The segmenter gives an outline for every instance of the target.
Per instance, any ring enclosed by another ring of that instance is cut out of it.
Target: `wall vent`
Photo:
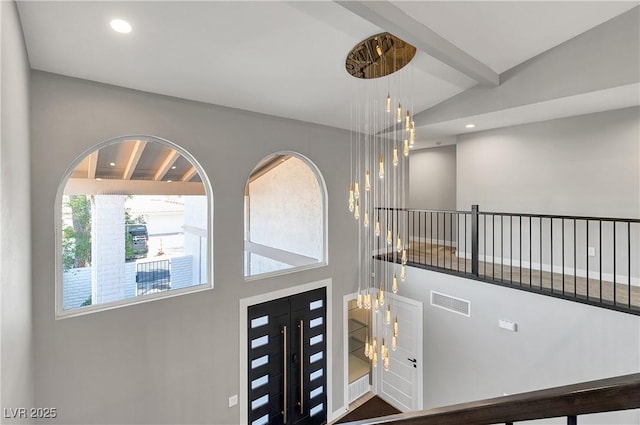
[[[431,291],[431,305],[459,314],[470,317],[470,301],[444,294],[435,291]]]

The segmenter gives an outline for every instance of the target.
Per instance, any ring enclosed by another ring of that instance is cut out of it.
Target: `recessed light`
[[[113,30],[120,33],[130,33],[132,29],[131,25],[126,21],[121,19],[114,19],[110,21],[110,25]]]
[[[167,180],[168,183],[172,182],[172,180]]]
[[[175,165],[170,168],[173,170],[177,168]]]
[[[474,128],[477,126],[474,124],[467,124],[466,123],[465,128]]]
[[[100,177],[96,178],[97,181],[102,181],[102,178],[98,178]]]
[[[113,162],[111,162],[110,165],[112,167],[114,167],[116,164]]]

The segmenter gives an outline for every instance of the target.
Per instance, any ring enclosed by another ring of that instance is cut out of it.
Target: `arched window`
[[[148,136],[128,136],[103,142],[91,151],[80,156],[69,168],[58,190],[57,207],[59,213],[58,244],[57,313],[60,317],[105,309],[212,287],[211,238],[212,195],[210,186],[200,166],[186,151],[166,140]]]
[[[307,159],[298,154],[287,152],[281,152],[263,159],[255,168],[248,179],[245,189],[245,277],[286,272],[326,264],[326,191],[323,179],[315,166]]]

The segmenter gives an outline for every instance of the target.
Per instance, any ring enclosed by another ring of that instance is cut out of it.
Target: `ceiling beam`
[[[203,182],[173,182],[142,180],[129,180],[107,179],[98,180],[94,179],[74,178],[69,178],[64,189],[64,194],[69,195],[99,195],[99,194],[112,195],[206,195]]]
[[[187,182],[191,180],[197,173],[197,171],[194,166],[191,166],[187,172],[182,176],[180,180],[184,182]]]
[[[483,63],[479,61],[404,12],[399,8],[388,1],[348,1],[338,0],[337,3],[366,20],[411,44],[422,51],[475,80],[481,85],[494,87],[499,85],[499,75]]]
[[[249,183],[251,183],[283,163],[292,157],[289,155],[275,155],[275,156],[265,161],[256,168],[252,173],[249,178]]]
[[[136,168],[147,142],[142,140],[136,140],[135,143],[124,171],[122,179],[125,180],[130,180]]]
[[[180,156],[178,152],[172,149],[171,150],[164,160],[154,176],[154,181],[158,181],[162,180],[168,171],[175,162]]]
[[[99,150],[96,150],[89,155],[89,161],[88,165],[87,178],[91,179],[95,179],[96,175],[97,166]]]

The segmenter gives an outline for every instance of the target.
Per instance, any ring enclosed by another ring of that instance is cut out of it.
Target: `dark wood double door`
[[[327,420],[326,369],[326,287],[248,307],[248,425],[274,425],[325,424]]]

